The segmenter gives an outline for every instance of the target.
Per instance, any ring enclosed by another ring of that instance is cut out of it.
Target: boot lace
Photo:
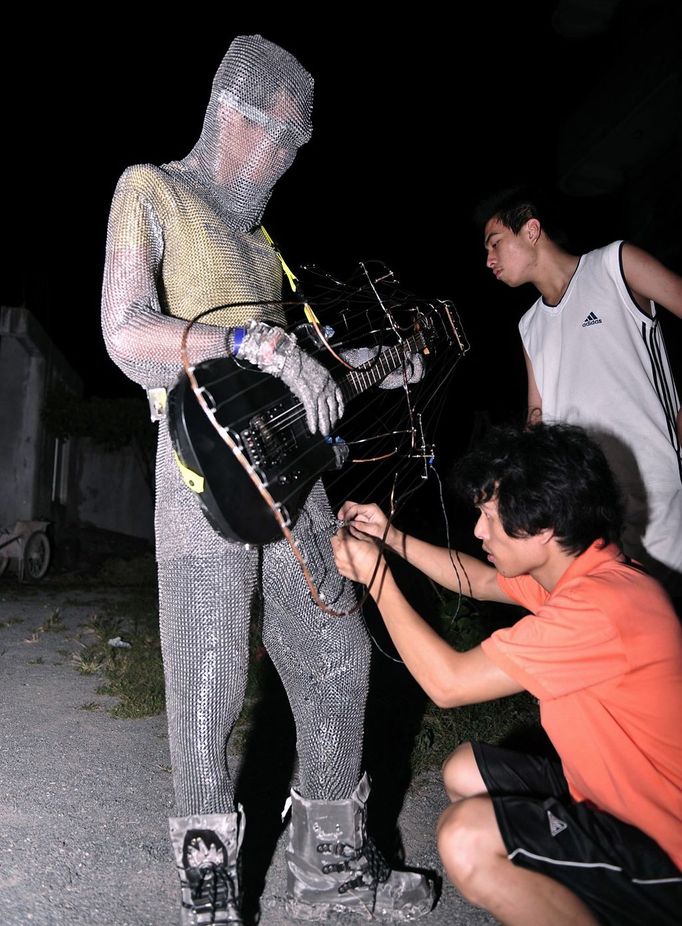
[[[237,873],[229,870],[225,865],[204,864],[199,867],[185,870],[192,900],[191,905],[187,905],[197,917],[210,915],[210,920],[205,921],[210,924],[230,922],[241,923],[238,904]],[[231,915],[228,921],[223,918],[216,920],[216,915],[225,910]]]
[[[321,869],[323,873],[339,873],[344,871],[353,872],[355,876],[340,884],[337,890],[341,895],[356,887],[368,886],[375,891],[379,883],[385,883],[390,877],[391,869],[385,858],[370,836],[367,836],[364,845],[359,849],[345,843],[318,843],[317,852],[338,857],[341,861],[335,862],[322,862]],[[360,865],[353,864],[363,859],[365,863]]]

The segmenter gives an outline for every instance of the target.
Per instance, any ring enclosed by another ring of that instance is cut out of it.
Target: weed
[[[93,675],[98,673],[102,667],[104,656],[96,651],[93,647],[80,654],[74,654],[73,658],[78,672],[83,675]]]
[[[64,630],[64,623],[59,609],[56,609],[51,616],[47,618],[43,625],[43,632],[58,632]]]
[[[24,618],[10,618],[4,621],[0,621],[0,628],[4,628],[9,627],[13,625],[20,624],[24,622]]]
[[[153,587],[156,582],[156,563],[153,555],[148,555],[129,560],[112,558],[107,560],[100,568],[98,578],[103,583],[120,587],[132,586]]]
[[[160,713],[164,708],[164,681],[158,629],[158,613],[155,583],[141,584],[133,589],[132,577],[144,575],[149,563],[139,570],[114,561],[107,568],[106,575],[128,585],[127,591],[106,602],[87,624],[92,640],[73,658],[80,673],[103,677],[97,693],[115,697],[118,704],[109,712],[117,718],[138,718]],[[536,700],[525,691],[517,695],[488,702],[444,710],[427,703],[412,744],[411,761],[413,772],[434,768],[461,742],[474,739],[498,744],[521,732],[538,728],[539,716]],[[441,611],[433,627],[457,650],[465,651],[479,644],[494,629],[485,606],[469,598],[446,594],[439,596]],[[264,690],[268,668],[268,660],[262,645],[260,620],[256,617],[251,624],[249,670],[245,706],[234,732],[239,739],[246,734]],[[132,645],[125,649],[113,647],[108,642],[118,636]],[[86,705],[83,709],[96,709]]]
[[[450,709],[439,708],[429,702],[423,715],[420,729],[415,738],[411,759],[413,771],[417,772],[431,766],[440,766],[448,754],[463,741],[480,740],[495,745],[539,726],[539,712],[536,699],[526,691],[512,696]],[[457,651],[464,652],[480,644],[490,633],[491,627],[484,607],[474,600],[453,595],[445,598],[440,618],[440,632]]]
[[[95,635],[95,642],[85,646],[77,658],[77,668],[82,674],[101,675],[106,680],[97,690],[98,694],[111,695],[118,699],[118,704],[109,712],[114,716],[122,718],[137,718],[157,714],[164,709],[164,686],[156,608],[141,607],[140,602],[131,600],[118,601],[115,608],[128,617],[107,613],[93,614],[85,628]],[[131,645],[124,649],[112,646],[109,641],[118,637],[122,638]]]
[[[43,624],[33,629],[32,634],[36,634],[48,632],[57,632],[62,631],[65,629],[62,616],[61,615],[61,609],[57,608],[53,612],[43,623]]]

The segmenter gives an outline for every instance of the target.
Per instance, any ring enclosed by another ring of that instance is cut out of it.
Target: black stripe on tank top
[[[659,326],[656,322],[650,328],[642,321],[642,336],[649,355],[654,383],[654,388],[661,404],[665,419],[671,445],[676,454],[680,478],[682,482],[682,461],[680,457],[680,450],[676,427],[676,420],[670,386],[666,378],[661,355],[661,340],[656,336]]]

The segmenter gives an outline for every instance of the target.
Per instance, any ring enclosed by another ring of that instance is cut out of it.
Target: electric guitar
[[[193,374],[219,426],[224,428],[251,466],[251,476],[215,427],[199,402],[187,375],[184,371],[168,395],[167,412],[170,435],[186,483],[196,492],[203,510],[212,527],[230,541],[260,544],[282,539],[279,523],[253,480],[258,479],[279,506],[289,526],[295,523],[314,481],[325,471],[340,469],[349,457],[349,448],[341,439],[309,433],[302,404],[283,382],[246,361],[226,356],[205,361],[194,367]],[[378,357],[338,378],[345,405],[403,365],[403,356],[412,352],[431,353],[437,344],[456,348],[461,356],[469,347],[452,304],[441,301],[427,311],[417,311],[413,326],[414,334],[394,347],[384,347]]]

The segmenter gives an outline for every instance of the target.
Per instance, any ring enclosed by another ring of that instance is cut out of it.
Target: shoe
[[[288,870],[286,909],[291,916],[307,920],[326,919],[330,914],[352,912],[366,919],[383,918],[404,921],[414,919],[430,912],[435,902],[435,885],[432,879],[417,872],[392,870],[366,832],[366,805],[370,790],[369,778],[366,773],[349,799],[336,801],[306,800],[294,789],[291,793],[291,818],[289,842],[286,854]]]
[[[228,814],[193,815],[169,820],[171,838],[181,883],[181,926],[242,926],[241,905],[239,886],[239,856],[246,822],[241,805],[238,811]]]

